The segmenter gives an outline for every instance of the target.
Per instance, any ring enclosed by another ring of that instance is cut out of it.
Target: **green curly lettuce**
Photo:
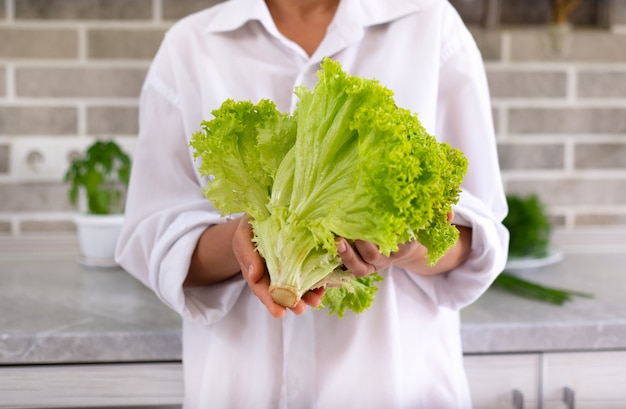
[[[342,265],[334,240],[339,236],[351,240],[364,240],[376,244],[383,255],[390,255],[402,243],[417,239],[428,249],[429,265],[434,265],[458,238],[458,230],[448,222],[447,216],[460,194],[460,186],[467,169],[467,160],[460,151],[438,141],[426,132],[415,114],[396,105],[391,91],[375,80],[348,75],[336,61],[325,58],[318,73],[318,82],[312,90],[302,85],[294,89],[299,101],[292,115],[279,112],[271,100],[262,100],[258,103],[228,100],[213,113],[214,119],[202,122],[202,130],[192,136],[191,144],[199,161],[200,175],[209,176],[205,194],[223,214],[244,212],[250,215],[257,249],[266,261],[271,283],[270,292],[277,303],[289,307],[295,305],[306,291],[328,285],[322,304],[341,317],[347,308],[359,313],[369,307],[375,296],[378,274],[368,279],[356,278],[341,269]]]

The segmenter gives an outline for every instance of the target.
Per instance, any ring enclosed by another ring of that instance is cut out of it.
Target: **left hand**
[[[387,257],[380,253],[378,246],[370,242],[357,239],[352,247],[345,238],[336,238],[338,253],[342,260],[345,267],[358,277],[366,276],[379,271],[393,264],[412,270],[419,271],[425,268],[427,260],[427,249],[415,240],[399,245],[397,251],[392,253]],[[448,223],[452,221],[454,217],[454,213],[450,212],[447,216]]]
[[[402,260],[426,259],[427,249],[415,240],[398,246],[398,251],[392,253],[387,257],[380,253],[378,246],[370,242],[360,240],[356,240],[352,247],[345,238],[337,238],[338,253],[342,260],[345,267],[357,277],[366,276],[379,271],[393,264],[402,264]]]

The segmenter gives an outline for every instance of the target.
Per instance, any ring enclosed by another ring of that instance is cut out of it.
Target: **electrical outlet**
[[[11,143],[11,161],[10,174],[13,180],[20,182],[61,182],[72,158],[80,155],[93,140],[80,137],[24,137],[14,139]]]
[[[23,137],[11,141],[10,165],[10,178],[17,182],[61,182],[71,162],[75,157],[83,155],[86,149],[94,142],[96,138],[86,137]],[[122,149],[132,156],[135,145],[135,138],[115,138]]]
[[[82,137],[25,137],[14,139],[11,143],[11,155],[10,174],[12,179],[17,182],[62,182],[65,174],[71,162],[75,158],[83,155],[88,146],[94,142],[96,138]],[[135,138],[120,138],[116,140],[127,153],[132,154],[135,142]]]

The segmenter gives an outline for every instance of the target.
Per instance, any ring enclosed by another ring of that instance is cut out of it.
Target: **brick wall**
[[[72,209],[67,200],[67,187],[61,180],[69,158],[95,138],[114,137],[131,151],[137,130],[137,98],[145,73],[166,29],[177,19],[217,1],[185,0],[0,0],[0,234],[13,235],[47,232],[73,232]],[[540,25],[490,29],[473,26],[472,30],[485,58],[493,100],[493,107],[506,191],[524,194],[537,192],[547,204],[555,222],[567,229],[596,225],[626,225],[626,31],[619,21],[626,22],[626,5],[614,2],[614,16],[623,16],[612,28],[576,29],[571,36],[571,50],[566,56],[556,55],[545,47],[547,34]]]
[[[538,193],[547,205],[556,223],[569,228],[592,226],[626,226],[626,36],[617,26],[613,30],[577,28],[571,33],[568,55],[559,55],[546,46],[549,37],[545,28],[515,28],[495,30],[473,29],[474,34],[483,50],[490,86],[502,168],[507,192],[522,194]]]
[[[73,210],[67,199],[67,186],[61,182],[70,158],[96,138],[115,138],[131,152],[137,129],[138,95],[148,67],[166,29],[176,20],[187,14],[217,2],[196,0],[0,0],[0,234],[21,234],[45,232],[72,232],[74,228],[71,218]]]

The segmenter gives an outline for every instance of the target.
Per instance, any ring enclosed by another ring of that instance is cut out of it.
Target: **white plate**
[[[563,260],[563,252],[557,249],[550,248],[547,255],[543,257],[533,257],[511,258],[506,262],[505,270],[509,271],[516,270],[522,270],[538,268],[547,266],[558,263]]]

